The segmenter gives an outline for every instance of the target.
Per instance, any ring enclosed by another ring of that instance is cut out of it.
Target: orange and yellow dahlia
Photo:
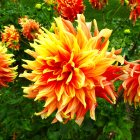
[[[12,49],[19,50],[19,45],[20,47],[19,43],[19,39],[20,37],[18,31],[15,29],[14,25],[9,25],[11,26],[5,26],[5,28],[1,35],[2,39],[2,43],[4,43],[7,47]]]
[[[102,9],[108,2],[108,0],[89,0],[89,1],[91,4],[93,8],[101,10],[99,9]]]
[[[58,12],[64,19],[68,19],[68,20],[72,21],[77,18],[77,14],[79,14],[83,13],[85,7],[83,3],[83,0],[57,0],[57,6],[58,4],[57,8]]]
[[[4,47],[0,41],[0,87],[7,86],[7,85],[9,82],[13,82],[13,81],[16,76],[16,71],[15,73],[16,67],[13,67],[11,66],[14,61],[12,58],[13,56],[12,54],[8,54],[7,52],[7,48],[5,46]]]
[[[22,32],[25,37],[29,40],[33,40],[33,39],[37,38],[37,33],[39,33],[40,26],[39,23],[32,19],[30,19],[26,16],[24,17],[19,19],[19,24],[20,24],[22,28]]]
[[[124,76],[122,75],[124,79],[124,83],[123,81],[122,86],[124,90],[124,101],[129,103],[131,105],[133,102],[136,108],[137,105],[140,105],[140,60],[136,60],[138,61],[131,62],[127,62],[126,60],[125,64],[126,63],[125,73]]]
[[[78,25],[76,29],[73,26],[71,22],[60,17],[55,19],[56,25],[53,33],[45,29],[39,34],[37,39],[31,45],[35,51],[27,50],[25,51],[35,59],[33,61],[29,60],[24,60],[27,64],[22,65],[24,68],[31,71],[31,72],[26,71],[19,76],[27,78],[27,79],[33,82],[30,86],[24,88],[25,97],[32,98],[35,100],[41,100],[45,102],[44,109],[40,112],[35,114],[43,116],[41,118],[46,118],[56,111],[54,122],[58,121],[63,122],[67,122],[68,120],[75,119],[76,123],[81,124],[85,115],[89,110],[91,119],[95,119],[95,109],[97,104],[96,97],[100,97],[104,98],[110,102],[115,104],[116,98],[116,93],[114,92],[113,85],[111,81],[115,77],[115,71],[112,75],[113,78],[109,78],[107,75],[107,71],[111,71],[115,69],[111,66],[114,62],[119,60],[123,61],[122,57],[115,54],[116,53],[113,48],[111,52],[107,52],[108,47],[109,43],[109,38],[112,31],[108,29],[104,29],[99,32],[98,30],[96,21],[94,19],[94,35],[90,32],[90,28],[91,23],[86,24],[84,15],[78,15],[78,20],[77,18]]]

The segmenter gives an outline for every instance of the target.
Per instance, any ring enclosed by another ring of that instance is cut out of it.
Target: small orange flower
[[[27,19],[29,18],[26,16],[24,18],[20,18],[19,21],[19,23],[22,27],[22,32],[25,37],[29,40],[32,40],[36,38],[38,36],[35,34],[39,33],[40,26],[39,23],[38,24],[35,20],[31,19]]]
[[[73,21],[76,17],[77,19],[77,14],[79,14],[83,13],[84,9],[85,8],[83,4],[83,0],[57,0],[58,8],[57,6],[58,12],[64,19],[69,19],[67,20]]]
[[[124,89],[124,101],[129,103],[131,105],[133,102],[136,108],[137,105],[140,105],[140,63],[139,65],[140,60],[138,60],[134,62],[126,62],[127,66],[125,70],[124,82],[123,82],[122,86]]]
[[[10,64],[11,66],[14,61],[12,58],[14,56],[11,54],[7,54],[7,49],[4,45],[3,47],[1,41],[0,44],[0,87],[7,86],[7,85],[9,82],[13,82],[13,81],[16,76],[16,71],[15,73],[16,67],[11,67]]]
[[[108,2],[108,0],[89,0],[89,1],[91,4],[93,8],[101,10],[99,9],[102,9]]]
[[[26,97],[44,101],[44,109],[40,112],[35,114],[43,116],[41,118],[46,118],[51,115],[54,111],[56,112],[54,122],[58,121],[63,122],[67,122],[68,120],[75,119],[76,123],[81,124],[85,115],[89,110],[91,119],[95,119],[95,109],[97,104],[96,100],[96,96],[104,98],[110,102],[115,104],[116,98],[116,93],[114,92],[113,85],[110,79],[106,77],[108,71],[113,71],[114,68],[109,68],[114,62],[119,60],[123,61],[123,58],[121,56],[114,54],[116,53],[113,48],[111,52],[107,52],[109,42],[109,38],[112,31],[108,29],[104,29],[99,32],[98,30],[96,21],[94,20],[95,31],[93,37],[90,31],[90,27],[91,23],[86,23],[84,15],[78,15],[78,20],[77,18],[78,25],[76,30],[70,21],[64,19],[59,17],[55,19],[56,25],[53,33],[45,29],[38,36],[38,37],[33,44],[31,44],[35,51],[27,50],[26,52],[30,55],[34,57],[34,61],[27,60],[23,60],[28,64],[24,64],[23,67],[30,70],[31,72],[26,71],[22,74],[20,76],[24,77],[33,82],[29,87],[24,87],[24,92],[27,94]]]
[[[13,48],[11,49],[19,50],[19,45],[20,47],[19,42],[19,34],[15,28],[14,25],[9,25],[11,26],[5,26],[5,28],[1,36],[2,36],[2,43],[5,43],[8,48]]]

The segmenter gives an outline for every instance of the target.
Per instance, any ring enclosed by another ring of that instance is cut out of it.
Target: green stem
[[[121,4],[115,11],[111,18],[112,21],[113,18],[122,6]]]
[[[105,21],[105,16],[104,9],[102,9],[102,15],[103,23],[104,27],[106,22]]]
[[[125,18],[122,22],[121,20],[120,23],[118,25],[113,31],[112,35],[115,33],[120,25],[124,25],[123,24],[127,19],[128,21],[128,17],[126,20]]]
[[[31,46],[29,44],[24,41],[25,40],[20,39],[20,41],[24,43],[28,46]]]
[[[50,24],[50,20],[49,20],[47,15],[46,14],[43,10],[42,8],[42,12],[45,17],[47,22]]]
[[[116,110],[117,104],[121,101],[124,91],[124,89],[122,89],[119,93],[119,95],[116,101],[116,105],[115,103],[114,107]]]

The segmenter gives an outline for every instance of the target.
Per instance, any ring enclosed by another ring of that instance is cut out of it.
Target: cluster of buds
[[[89,0],[89,1],[91,4],[93,8],[101,10],[99,9],[102,9],[108,2],[108,0]]]

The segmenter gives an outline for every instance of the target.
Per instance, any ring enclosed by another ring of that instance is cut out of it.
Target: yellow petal
[[[85,94],[85,93],[82,89],[80,90],[76,90],[76,96],[83,105],[85,109],[86,107]]]

